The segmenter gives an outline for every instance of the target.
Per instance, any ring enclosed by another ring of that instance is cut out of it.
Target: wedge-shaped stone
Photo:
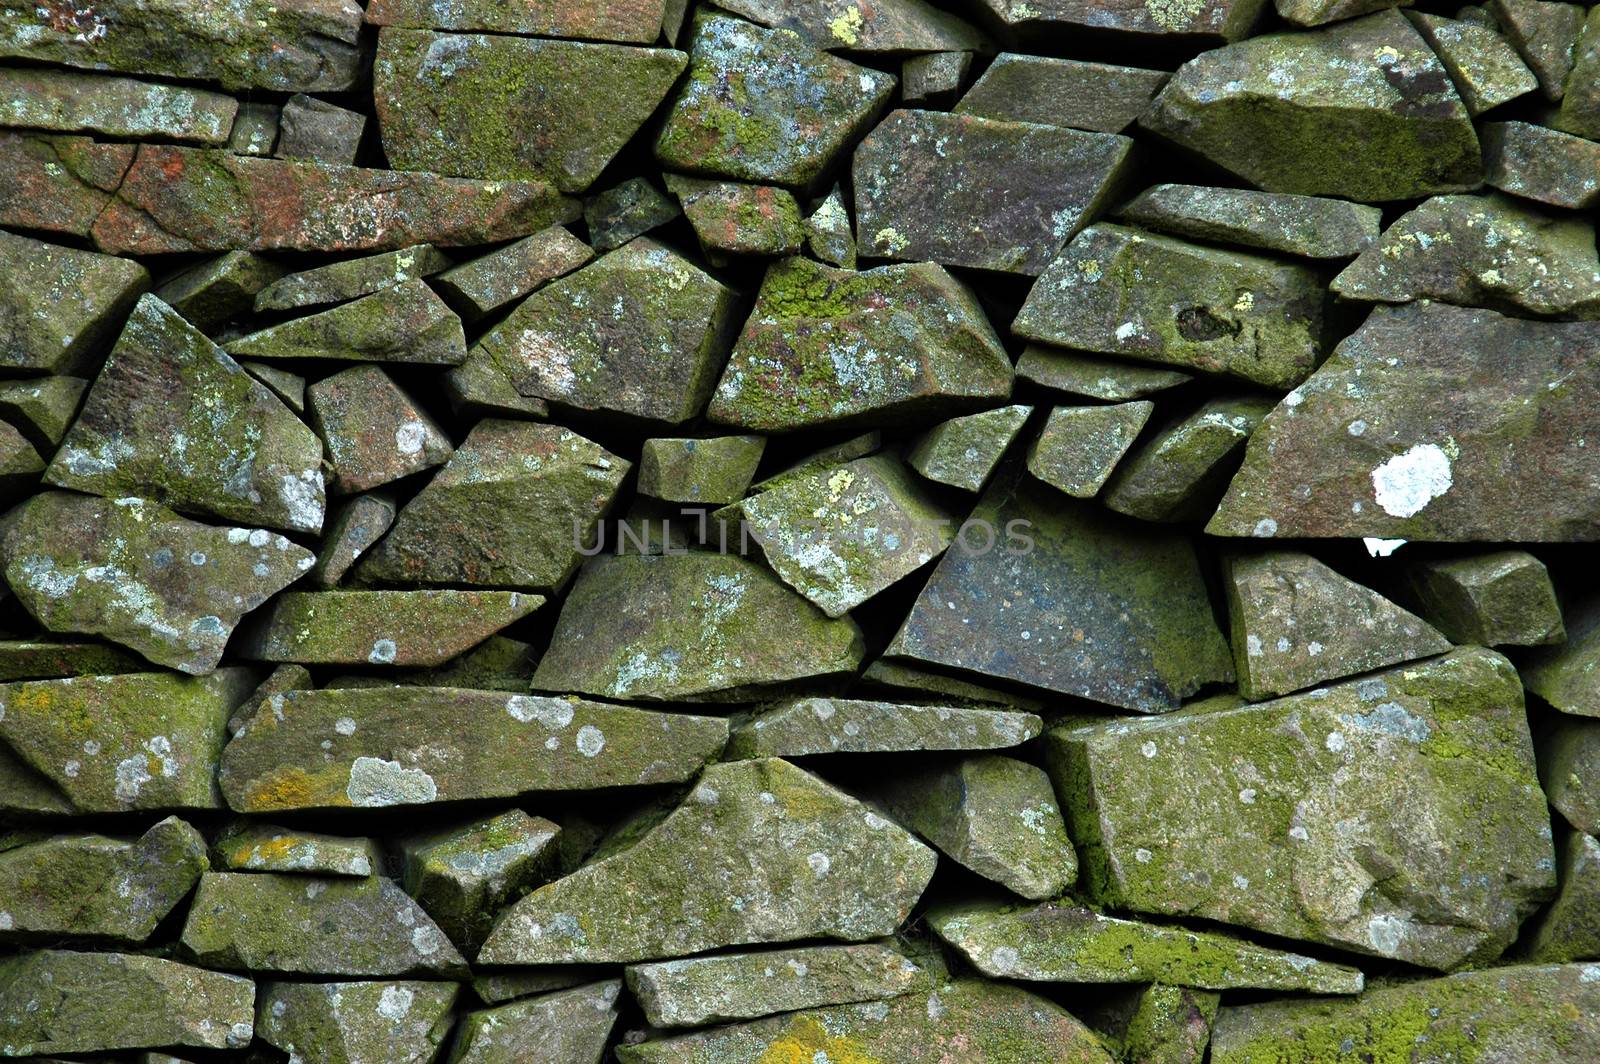
[[[188,1046],[215,1049],[242,1049],[252,1040],[255,988],[250,980],[146,955],[43,950],[14,956],[0,963],[0,1044],[9,1055],[98,1052],[130,1048]]]
[[[141,144],[115,194],[93,222],[93,237],[100,250],[120,255],[239,250],[297,250],[325,252],[398,249],[424,242],[442,246],[483,244],[521,236],[577,217],[580,206],[541,181],[481,181],[305,161],[253,158],[224,151]]]
[[[399,591],[338,591],[292,592],[281,595],[240,640],[239,654],[256,660],[297,662],[307,664],[367,664],[385,666],[431,666],[449,660],[543,605],[544,597],[514,592],[439,590]]]
[[[995,978],[1072,983],[1116,983],[1153,982],[1218,990],[1255,989],[1353,995],[1364,987],[1360,970],[1254,944],[1228,935],[1112,917],[1075,904],[1049,902],[1022,908],[991,904],[943,906],[930,912],[929,923],[936,933],[982,973]]]
[[[1554,857],[1544,796],[1538,787],[1520,687],[1510,663],[1491,651],[1470,647],[1433,661],[1254,706],[1204,707],[1162,719],[1064,728],[1050,733],[1051,770],[1084,862],[1085,885],[1091,898],[1137,912],[1204,918],[1441,970],[1494,958],[1511,942],[1522,919],[1554,890]]]
[[[1407,3],[1410,0],[1275,0],[1275,7],[1279,15],[1288,22],[1299,26],[1312,27],[1340,21]]]
[[[372,839],[343,837],[294,830],[254,821],[240,821],[220,835],[213,849],[213,858],[223,871],[290,872],[332,876],[367,877],[381,871],[384,861],[377,845]]]
[[[262,712],[236,735],[223,754],[219,782],[230,806],[244,814],[299,809],[369,808],[471,799],[508,798],[527,793],[681,782],[692,777],[726,743],[727,723],[721,718],[656,713],[592,702],[444,688],[388,687],[288,692],[270,697]]]
[[[460,31],[486,32],[651,44],[661,35],[664,15],[665,0],[609,0],[598,4],[588,0],[555,0],[534,4],[518,0],[467,0],[444,5],[427,0],[372,0],[366,5],[365,22],[382,26],[392,25]]]
[[[302,0],[282,7],[267,0],[244,0],[220,8],[204,0],[104,0],[90,7],[40,6],[12,11],[0,30],[0,56],[96,69],[220,82],[229,91],[254,88],[285,92],[353,89],[361,68],[357,40],[363,11],[354,0]]]
[[[805,186],[816,180],[839,152],[859,135],[889,101],[898,79],[816,50],[792,31],[767,29],[709,10],[700,10],[694,21],[687,81],[680,90],[655,141],[655,157],[665,167],[765,184]]]
[[[564,584],[580,563],[582,547],[592,543],[598,523],[614,501],[631,465],[581,436],[558,426],[488,419],[478,423],[448,463],[400,513],[393,529],[357,570],[362,579],[382,582],[514,587],[548,592]]]
[[[550,284],[530,296],[475,346],[473,358],[488,358],[522,394],[585,411],[611,412],[651,422],[678,424],[696,417],[703,410],[736,323],[733,292],[674,251],[643,237]]]
[[[503,913],[477,959],[484,964],[622,962],[679,956],[721,947],[813,938],[859,941],[892,933],[910,912],[933,873],[937,856],[914,838],[831,785],[777,758],[710,765],[680,806],[631,846],[532,892]]]
[[[144,942],[167,915],[186,897],[207,866],[205,839],[183,820],[168,817],[134,840],[89,834],[11,836],[0,851],[0,908],[6,915],[0,939],[27,936],[88,936],[132,943]]]
[[[239,104],[231,95],[127,78],[30,68],[0,69],[0,125],[67,132],[89,132],[122,139],[175,140],[214,145],[227,143]]]
[[[1539,88],[1538,80],[1507,40],[1492,28],[1469,21],[1449,19],[1419,12],[1408,12],[1407,16],[1434,50],[1449,73],[1464,102],[1474,117]]]
[[[491,929],[495,912],[550,876],[557,866],[556,840],[561,828],[546,819],[533,817],[516,808],[496,816],[406,840],[401,844],[405,862],[403,886],[463,951],[473,954]]]
[[[308,582],[326,590],[337,586],[365,551],[384,536],[395,520],[396,510],[392,500],[380,493],[358,496],[345,502],[329,520],[316,563],[308,573]]]
[[[36,495],[8,514],[0,538],[6,581],[21,603],[50,632],[95,634],[131,648],[157,664],[200,675],[215,669],[240,618],[312,568],[314,555],[279,535],[256,529],[214,527],[187,520],[156,504],[133,498],[115,500],[54,491]]]
[[[880,123],[856,149],[853,165],[859,253],[863,255],[903,260],[921,260],[1038,276],[1065,243],[1097,215],[1120,189],[1133,141],[1119,135],[929,111],[899,110]]]
[[[60,789],[54,786],[47,777],[33,769],[8,750],[0,746],[0,810],[8,814],[50,815],[54,816],[73,813],[74,808]]]
[[[1121,1049],[1121,1059],[1147,1064],[1203,1064],[1211,1037],[1211,1028],[1220,1003],[1221,993],[1156,983],[1129,987],[1109,994],[1101,1007],[1088,1017],[1090,1025],[1113,1052]]]
[[[822,50],[851,53],[896,55],[909,52],[981,50],[987,45],[982,34],[956,16],[922,0],[890,0],[880,3],[860,3],[855,0],[731,0],[720,7],[762,25],[794,31]]]
[[[1169,368],[1126,361],[1115,357],[1108,358],[1036,344],[1027,344],[1016,366],[1017,379],[1057,392],[1114,402],[1140,399],[1188,382],[1194,378],[1193,374]]]
[[[1489,8],[1505,34],[1537,77],[1545,97],[1552,101],[1561,101],[1566,83],[1573,69],[1577,42],[1584,24],[1585,13],[1582,5],[1551,0],[1490,0]]]
[[[1473,188],[1483,180],[1480,153],[1470,116],[1437,57],[1401,14],[1391,10],[1306,33],[1261,36],[1200,55],[1177,70],[1141,123],[1152,132],[1196,152],[1267,191],[1336,196],[1366,202],[1402,199]]]
[[[62,247],[0,230],[0,365],[12,370],[67,374],[86,371],[150,283],[149,273],[137,263],[87,251]]]
[[[1059,896],[1075,881],[1078,864],[1047,774],[1035,766],[1000,755],[978,755],[900,775],[873,795],[897,821],[973,872],[999,883],[1023,897],[1038,899]]]
[[[757,1021],[616,1048],[620,1064],[697,1064],[701,1061],[783,1059],[782,1054],[799,1061],[850,1059],[848,1053],[885,1064],[935,1064],[955,1059],[974,1064],[1112,1064],[1113,1058],[1089,1029],[1056,1004],[1013,986],[966,978],[924,992],[873,1002],[796,1012]]]
[[[448,270],[435,279],[434,284],[468,319],[475,320],[535,290],[550,281],[584,265],[594,257],[594,251],[563,227],[553,226]]]
[[[626,970],[627,985],[654,1027],[690,1027],[748,1019],[807,1008],[888,999],[912,991],[929,981],[929,976],[908,957],[886,944],[869,943],[853,945],[808,947],[757,951],[634,965]]]
[[[1586,208],[1600,201],[1600,143],[1524,122],[1508,121],[1482,124],[1481,132],[1486,170],[1486,183],[1505,192],[1561,208]],[[1547,6],[1574,6],[1561,3]]]
[[[657,438],[645,441],[641,457],[638,490],[643,494],[667,501],[689,504],[716,505],[735,502],[743,496],[753,477],[766,444],[765,438],[758,436],[729,436],[706,439]]]
[[[141,298],[46,473],[48,484],[111,497],[144,496],[182,511],[209,514],[227,519],[313,533],[321,530],[325,499],[319,439],[276,397],[231,358],[159,299],[148,295]]]
[[[1233,678],[1226,645],[1216,624],[1191,542],[1183,537],[1110,515],[1091,504],[1064,499],[1053,488],[1002,477],[987,493],[969,521],[984,522],[997,539],[993,548],[981,553],[954,549],[945,554],[887,652],[891,655],[1144,712],[1165,712],[1206,684]]]
[[[1600,18],[1591,8],[1573,50],[1573,68],[1567,79],[1558,111],[1549,124],[1562,131],[1593,140],[1600,139]]]
[[[1566,717],[1558,720],[1539,737],[1539,774],[1550,803],[1568,823],[1581,832],[1600,836],[1600,723]]]
[[[52,782],[80,812],[124,812],[135,809],[220,809],[215,777],[230,712],[248,695],[255,680],[245,668],[225,668],[204,677],[184,677],[170,673],[139,673],[0,684],[0,703],[6,710],[0,721],[0,738],[22,761]]]
[[[1395,221],[1377,246],[1367,250],[1332,281],[1331,290],[1345,299],[1394,303],[1428,299],[1470,306],[1486,306],[1511,314],[1589,318],[1600,318],[1600,264],[1596,263],[1594,226],[1588,221],[1545,214],[1499,196],[1459,196],[1437,196]]]
[[[760,432],[781,432],[824,426],[891,424],[953,414],[1007,399],[1011,384],[1011,364],[974,295],[941,267],[930,263],[887,266],[861,272],[836,269],[793,257],[771,265],[707,412],[712,421]]]
[[[1420,613],[1454,643],[1489,646],[1554,644],[1566,641],[1561,611],[1548,571],[1538,559],[1524,551],[1509,550],[1483,554],[1418,562],[1409,570],[1410,584],[1420,603]],[[1524,675],[1524,683],[1536,693],[1541,693],[1532,675]]]
[[[851,219],[840,186],[836,184],[830,193],[814,206],[804,222],[808,250],[812,256],[827,264],[847,269],[856,269],[856,248]]]
[[[1083,35],[1112,33],[1121,36],[1175,40],[1190,48],[1222,40],[1234,40],[1247,35],[1263,8],[1266,0],[1196,0],[1180,5],[1153,5],[1135,0],[1044,0],[1039,4],[1017,3],[1006,0],[981,0],[983,9],[1015,37],[1069,39]]]
[[[1522,674],[1527,689],[1555,708],[1565,713],[1588,717],[1600,717],[1600,599],[1591,595],[1571,604],[1565,614],[1565,639],[1563,643],[1533,652],[1523,659]]]
[[[1039,735],[1042,721],[1033,714],[946,705],[920,705],[822,697],[786,699],[760,708],[734,728],[725,758],[792,757],[830,753],[990,749],[1017,746]]]
[[[953,541],[955,522],[895,456],[878,454],[827,469],[762,492],[733,509],[778,576],[831,617],[840,617],[940,555]]]
[[[381,31],[373,69],[376,110],[386,156],[394,167],[477,178],[543,180],[566,192],[583,192],[656,109],[686,65],[686,55],[672,50],[495,35],[446,34],[389,27]]]
[[[461,1021],[447,1064],[519,1064],[536,1051],[538,1060],[552,1064],[598,1064],[604,1053],[607,1039],[619,1013],[617,1004],[622,988],[621,980],[612,979],[468,1014]]]
[[[1252,1064],[1263,1059],[1285,1064],[1320,1064],[1346,1056],[1354,1060],[1479,1061],[1514,1060],[1522,1064],[1558,1064],[1600,1056],[1600,1026],[1594,1018],[1600,1006],[1600,987],[1593,978],[1594,965],[1511,966],[1383,987],[1356,998],[1339,1000],[1285,1000],[1225,1007],[1219,1011],[1213,1033],[1210,1060],[1215,1064]]]
[[[450,1031],[453,1018],[451,1010],[460,990],[456,984],[443,982],[366,982],[272,983],[262,987],[257,1037],[289,1054],[293,1060],[333,1064],[431,1064]]]
[[[366,115],[305,94],[295,94],[282,106],[279,116],[279,133],[274,154],[279,158],[309,160],[335,164],[354,164],[361,143],[367,120]]]
[[[1600,841],[1582,832],[1572,831],[1558,848],[1560,891],[1547,910],[1533,921],[1525,933],[1526,955],[1534,961],[1557,962],[1600,958]]]
[[[594,251],[603,253],[626,244],[634,239],[675,219],[682,213],[675,199],[663,193],[649,180],[640,175],[589,196],[585,201],[583,215]]]
[[[22,495],[37,486],[39,476],[45,469],[44,461],[33,447],[16,428],[7,423],[0,422],[0,496],[9,500]]]
[[[1106,406],[1056,407],[1028,451],[1027,468],[1038,479],[1073,497],[1093,499],[1136,438],[1153,410],[1153,404],[1146,400]]]
[[[1276,404],[1271,397],[1259,395],[1239,395],[1214,398],[1188,414],[1179,415],[1153,434],[1145,444],[1120,463],[1102,497],[1108,509],[1145,520],[1165,522],[1203,520],[1214,512],[1251,434]]]
[[[319,306],[347,302],[406,282],[433,275],[451,266],[451,259],[427,243],[406,248],[337,262],[284,276],[275,280],[255,295],[254,308],[257,312]]]
[[[139,671],[146,666],[138,657],[111,645],[88,641],[78,642],[31,640],[0,640],[0,681],[53,678],[85,675],[109,675]]]
[[[1600,538],[1600,500],[1588,488],[1600,474],[1600,453],[1585,444],[1600,408],[1600,324],[1531,322],[1442,304],[1417,303],[1394,308],[1378,307],[1306,383],[1287,396],[1250,438],[1245,461],[1207,530],[1214,535],[1304,537],[1353,536],[1443,541],[1562,541]]]
[[[306,391],[313,425],[326,443],[333,467],[330,490],[343,494],[364,491],[445,463],[453,452],[448,435],[384,371],[374,366],[357,366],[319,381]]]
[[[918,439],[906,458],[907,463],[925,478],[972,492],[980,490],[1034,409],[1026,405],[1014,405],[949,420],[935,427]]]
[[[1235,557],[1228,566],[1227,591],[1235,667],[1241,694],[1252,702],[1449,650],[1450,642],[1426,622],[1307,554],[1276,551]]]
[[[485,1003],[492,1005],[578,986],[615,970],[599,965],[570,965],[484,970],[474,975],[471,981],[473,991]],[[468,1018],[468,1023],[474,1027],[483,1022],[482,1013],[479,1019]]]
[[[231,251],[204,261],[164,280],[155,290],[156,295],[202,332],[211,333],[231,319],[249,312],[258,293],[283,275],[283,267],[250,251]]]
[[[40,450],[51,451],[58,445],[74,419],[89,382],[81,378],[69,376],[51,376],[0,383],[0,414],[24,436],[29,443]]]
[[[1097,224],[1080,233],[1036,282],[1012,327],[1016,334],[1042,342],[1227,375],[1272,388],[1286,389],[1304,380],[1316,366],[1322,349],[1323,281],[1312,268],[1255,255],[1202,246],[1117,225]]]
[[[1177,184],[1163,184],[1150,187],[1117,211],[1117,219],[1187,238],[1261,249],[1314,259],[1352,258],[1377,243],[1381,226],[1381,211],[1374,207],[1321,197]]]
[[[339,306],[267,328],[227,343],[227,350],[236,357],[256,359],[314,358],[363,361],[457,365],[466,360],[466,348],[461,321],[422,279],[414,279]]]
[[[677,196],[706,256],[713,264],[726,263],[733,255],[791,255],[799,252],[805,236],[798,204],[790,191],[770,186],[708,180],[669,174],[665,178],[670,192]]]
[[[1121,133],[1143,113],[1170,76],[1169,72],[1005,52],[998,56],[955,106],[955,113],[1014,122],[1028,122],[1110,133]]]
[[[689,553],[654,556],[631,554],[598,558],[585,567],[567,597],[548,651],[540,662],[533,681],[535,690],[564,691],[628,700],[730,699],[793,682],[855,673],[864,653],[861,631],[849,617],[831,619],[759,565],[738,555]]]
[[[203,965],[244,971],[356,976],[455,975],[465,972],[465,962],[441,930],[393,881],[377,876],[360,879],[259,873],[209,872],[202,877],[180,938],[185,951]]]

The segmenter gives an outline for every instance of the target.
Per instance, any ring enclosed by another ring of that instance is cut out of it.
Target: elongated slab
[[[290,592],[280,595],[242,637],[237,651],[249,659],[317,664],[360,664],[406,666],[434,666],[455,657],[544,604],[544,597],[513,592],[436,590],[408,591],[336,591]]]

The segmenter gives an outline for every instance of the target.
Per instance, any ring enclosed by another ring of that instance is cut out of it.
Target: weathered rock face
[[[372,0],[366,7],[365,22],[381,26],[400,26],[594,40],[651,43],[658,37],[664,21],[663,0],[607,0],[601,4],[585,0],[559,0],[533,5],[497,0],[470,0],[444,5],[421,0]]]
[[[561,828],[551,822],[514,809],[495,817],[409,840],[404,846],[405,866],[404,887],[463,950],[473,953],[490,930],[495,912],[548,877],[556,865],[556,840]]]
[[[827,698],[798,698],[759,707],[751,718],[734,727],[724,758],[789,757],[828,753],[857,753],[920,750],[990,749],[1016,746],[1039,735],[1041,720],[1031,714],[954,706],[928,706]]]
[[[1479,151],[1469,114],[1435,54],[1404,18],[1391,10],[1310,32],[1257,37],[1205,53],[1181,67],[1141,121],[1148,130],[1201,154],[1267,191],[1344,197],[1370,203],[1474,188],[1483,180]]]
[[[9,369],[53,373],[73,373],[85,370],[104,342],[111,338],[139,296],[150,286],[149,273],[142,267],[129,261],[53,245],[0,230],[0,363]]]
[[[283,593],[251,626],[238,647],[240,654],[251,660],[313,664],[362,664],[380,666],[436,666],[475,646],[500,629],[532,613],[545,602],[542,596],[511,592],[438,590],[410,591],[334,591]]]
[[[291,1059],[322,1061],[328,1064],[426,1064],[434,1058],[450,1030],[451,1010],[460,989],[453,983],[406,981],[365,981],[324,983],[270,983],[263,988],[259,1008],[259,1038],[290,1054]]]
[[[252,821],[240,821],[219,837],[213,851],[213,859],[222,871],[289,872],[362,878],[372,875],[382,868],[383,859],[372,839],[338,837],[309,832],[301,832]]]
[[[907,456],[907,463],[926,479],[974,492],[981,489],[1032,412],[1032,406],[1014,405],[950,420],[933,428],[920,438]]]
[[[1144,445],[1138,448],[1116,469],[1103,497],[1108,509],[1148,521],[1167,522],[1204,519],[1214,512],[1249,438],[1276,403],[1272,398],[1258,395],[1232,395],[1211,400],[1189,413],[1179,416],[1155,432]]]
[[[1187,238],[1223,242],[1316,259],[1334,259],[1352,257],[1377,244],[1381,220],[1379,209],[1343,201],[1309,196],[1184,185],[1163,184],[1149,188],[1116,212],[1121,220]]]
[[[1088,407],[1056,407],[1028,453],[1027,468],[1034,477],[1073,497],[1094,498],[1143,427],[1153,409],[1153,403],[1139,401],[1125,404]]]
[[[953,109],[956,113],[1014,122],[1028,122],[1110,133],[1122,133],[1146,109],[1169,76],[1167,72],[1006,52],[999,54]]]
[[[457,365],[466,359],[466,346],[460,320],[424,281],[413,279],[334,308],[268,328],[226,344],[228,352],[241,358],[294,359],[336,357],[364,361]]]
[[[1581,716],[1600,716],[1600,683],[1596,679],[1596,662],[1600,660],[1600,600],[1587,597],[1569,608],[1565,620],[1566,638],[1562,644],[1535,652],[1526,659],[1523,676],[1527,688],[1553,707],[1565,713]]]
[[[955,16],[921,0],[892,0],[886,3],[861,4],[854,0],[732,0],[721,7],[761,25],[791,30],[811,41],[821,50],[853,53],[956,52],[983,48],[987,42],[979,32]]]
[[[553,226],[487,254],[450,269],[437,278],[436,285],[466,318],[477,319],[512,302],[552,280],[586,264],[595,252],[563,227]]]
[[[590,1064],[601,1059],[609,1035],[618,1015],[617,1006],[622,987],[620,980],[612,979],[468,1014],[462,1022],[450,1053],[450,1064],[514,1064],[536,1046],[540,1056],[556,1064]]]
[[[666,176],[669,190],[678,197],[684,213],[698,237],[702,250],[713,264],[725,264],[731,256],[754,255],[787,255],[799,252],[804,239],[804,231],[798,203],[789,191],[771,186],[706,180],[670,174]]]
[[[1548,897],[1556,884],[1548,815],[1536,778],[1519,685],[1508,661],[1491,651],[1467,648],[1431,662],[1251,707],[1197,709],[1157,720],[1067,728],[1051,733],[1052,769],[1094,898],[1139,912],[1201,917],[1442,970],[1499,956],[1533,906]],[[1443,865],[1429,854],[1456,854]],[[1198,834],[1180,824],[1206,824]]]
[[[1548,571],[1538,559],[1524,551],[1499,551],[1490,553],[1420,563],[1410,571],[1410,580],[1424,616],[1452,642],[1487,646],[1556,644],[1566,641],[1561,610]],[[1525,663],[1521,673],[1529,689],[1539,693],[1534,670]]]
[[[254,308],[259,311],[315,307],[346,302],[423,277],[434,275],[451,266],[450,259],[430,244],[419,244],[407,248],[350,259],[295,273],[274,280],[254,295]]]
[[[1600,160],[1600,143],[1519,121],[1484,123],[1481,134],[1484,152],[1487,184],[1506,192],[1557,207],[1576,208],[1591,206],[1600,199],[1600,178],[1594,170]],[[1566,7],[1575,5],[1544,3],[1540,6]]]
[[[498,692],[406,687],[284,692],[270,697],[252,721],[238,732],[222,756],[220,784],[231,808],[247,814],[299,809],[374,808],[476,798],[514,797],[522,793],[680,782],[693,776],[726,742],[727,724],[719,718],[654,713],[605,704]],[[440,735],[437,722],[444,717],[452,721],[450,737]]]
[[[90,132],[118,138],[169,139],[211,145],[226,144],[239,106],[234,98],[218,93],[126,78],[41,69],[0,69],[0,118],[9,126],[67,132]]]
[[[1560,892],[1547,910],[1532,922],[1527,937],[1527,956],[1535,961],[1554,962],[1587,959],[1600,954],[1600,841],[1582,832],[1568,832],[1564,845],[1559,846]]]
[[[1394,309],[1378,307],[1305,384],[1289,394],[1252,437],[1245,460],[1208,529],[1213,535],[1297,537],[1358,536],[1452,541],[1593,539],[1599,532],[1588,486],[1597,476],[1590,449],[1581,441],[1594,413],[1600,326],[1515,320],[1490,311],[1419,302]]]
[[[478,957],[483,964],[518,964],[631,961],[688,954],[719,947],[813,937],[860,941],[890,933],[909,913],[933,873],[936,855],[901,829],[819,779],[777,758],[709,766],[681,805],[633,845],[533,892],[504,912]]]

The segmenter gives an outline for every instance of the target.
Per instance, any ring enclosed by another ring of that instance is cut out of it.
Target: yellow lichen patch
[[[1192,21],[1206,10],[1206,0],[1145,0],[1145,8],[1151,19],[1162,28],[1172,31],[1181,31],[1189,28]]]
[[[350,806],[350,802],[335,780],[313,775],[298,767],[287,767],[273,770],[252,782],[246,790],[245,796],[250,811],[305,808],[320,806]]]
[[[860,36],[859,32],[863,25],[863,17],[857,8],[851,7],[830,22],[830,30],[835,37],[845,44],[852,45],[859,43]]]
[[[824,1059],[831,1064],[883,1064],[880,1057],[862,1050],[853,1040],[846,1037],[830,1035],[818,1020],[808,1017],[800,1017],[795,1020],[788,1034],[770,1044],[758,1059],[757,1064],[813,1064]]]

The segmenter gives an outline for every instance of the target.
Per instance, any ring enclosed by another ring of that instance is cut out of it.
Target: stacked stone
[[[1600,7],[1544,0],[1412,8],[1382,0],[972,0],[454,0],[40,1],[0,17],[0,1057],[135,1062],[682,1064],[1317,1064],[1600,1060],[1600,616],[1586,547],[1600,538]]]

